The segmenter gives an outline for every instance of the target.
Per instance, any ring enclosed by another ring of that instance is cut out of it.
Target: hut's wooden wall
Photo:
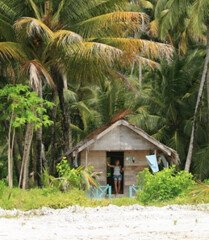
[[[146,167],[148,167],[148,165],[145,156],[150,152],[147,150],[143,150],[139,151],[124,151],[124,164],[125,168],[124,175],[124,193],[127,194],[128,192],[128,188],[129,186],[137,183],[137,176],[138,172],[142,170]],[[82,151],[80,157],[81,165],[85,166],[86,164],[94,166],[94,170],[98,172],[102,172],[102,173],[98,180],[101,185],[106,185],[106,180],[107,182],[106,175],[106,170],[107,172],[106,165],[106,151],[89,151],[86,155],[86,151]],[[134,157],[135,161],[134,163],[128,161],[128,157]]]
[[[148,141],[135,132],[125,126],[117,126],[109,132],[105,134],[105,135],[90,146],[90,150],[105,151],[119,151],[138,150],[148,150],[152,149],[152,150],[156,149],[156,147]]]
[[[128,188],[129,186],[137,183],[137,176],[138,172],[143,170],[144,168],[148,167],[148,164],[146,160],[146,155],[150,154],[148,150],[142,150],[140,151],[125,151],[124,154],[124,164],[125,168],[124,175],[124,192],[126,193],[128,192]],[[128,157],[134,157],[134,161],[135,160],[133,163],[127,160]]]
[[[80,161],[82,166],[91,165],[94,167],[94,171],[99,172],[101,172],[101,176],[99,176],[98,180],[101,185],[106,185],[107,180],[106,177],[106,171],[107,173],[106,165],[107,167],[106,160],[106,151],[83,151],[81,152]]]

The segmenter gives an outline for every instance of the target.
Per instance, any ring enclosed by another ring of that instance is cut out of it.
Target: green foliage
[[[92,186],[97,187],[97,183],[96,179],[97,173],[93,172],[93,167],[89,166],[85,168],[86,167],[71,168],[66,158],[63,158],[61,162],[57,164],[56,168],[59,175],[58,179],[48,174],[48,171],[45,170],[42,177],[42,181],[45,187],[55,188],[65,192],[74,189],[87,190]]]
[[[70,167],[67,160],[65,159],[63,159],[57,166],[57,171],[59,175],[60,185],[61,189],[64,191],[74,188],[82,189],[82,184],[80,172],[80,168],[74,169],[76,168],[70,168]]]
[[[139,186],[141,186],[141,182],[143,178],[143,185],[141,190],[139,190],[138,194],[138,198],[142,203],[159,202],[166,200],[168,200],[176,197],[188,190],[194,183],[193,178],[191,174],[185,171],[182,171],[176,172],[176,170],[173,166],[172,168],[168,168],[161,171],[155,174],[151,174],[148,169],[146,169],[138,175],[139,181]]]
[[[52,122],[47,114],[47,108],[53,107],[53,103],[42,99],[43,98],[38,97],[37,93],[30,91],[29,87],[21,84],[15,85],[6,85],[4,88],[0,89],[0,111],[4,111],[4,114],[0,118],[0,120],[7,120],[12,121],[12,126],[15,128],[21,127],[27,123],[33,123],[36,129],[42,126],[42,125],[47,126],[51,126]]]
[[[76,205],[88,207],[108,206],[109,204],[113,204],[119,206],[136,204],[138,200],[129,198],[111,199],[91,199],[87,197],[84,191],[76,189],[71,190],[67,192],[61,192],[57,189],[51,188],[36,189],[31,189],[27,191],[15,188],[11,189],[5,188],[4,194],[2,198],[0,198],[0,208],[7,209],[19,209],[26,210],[35,209],[43,207],[50,207],[55,209],[68,207],[69,206]]]
[[[132,115],[129,116],[129,121],[139,126],[161,142],[176,150],[180,156],[181,162],[181,167],[183,167],[187,154],[192,123],[193,115],[192,106],[195,106],[200,74],[204,57],[204,52],[201,50],[193,50],[183,57],[176,55],[173,57],[173,61],[169,65],[166,63],[162,63],[160,69],[149,73],[145,76],[141,92],[141,96],[137,100],[135,108]],[[196,141],[196,147],[198,148],[207,142],[207,112],[206,105],[203,103],[200,108],[198,124],[196,131],[197,136]],[[203,155],[207,156],[207,152],[204,150],[199,158],[199,163],[202,159]],[[205,164],[201,164],[206,166],[207,162],[205,158]],[[200,171],[202,171],[204,167],[202,167]]]
[[[57,164],[56,168],[59,175],[61,177],[68,175],[69,175],[69,174],[71,170],[71,169],[68,162],[65,157],[64,157],[61,162]]]
[[[87,207],[98,207],[107,206],[111,204],[119,206],[123,206],[137,204],[143,204],[138,199],[125,197],[123,198],[101,199],[91,199],[86,196],[85,192],[77,189],[75,189],[65,192],[61,192],[57,189],[53,188],[46,188],[40,189],[36,188],[28,190],[23,190],[16,188],[11,189],[6,187],[4,187],[3,195],[0,198],[0,208],[7,209],[16,209],[27,210],[36,209],[44,207],[50,207],[55,209],[69,207],[67,206],[77,205]],[[192,189],[184,195],[182,194],[174,198],[159,202],[152,202],[148,203],[149,205],[162,206],[174,204],[194,204],[209,203],[209,189],[208,185],[202,184],[197,184],[192,187]]]
[[[14,176],[18,176],[22,156],[24,137],[24,125],[31,122],[36,129],[42,126],[51,126],[51,128],[44,128],[41,141],[44,147],[46,158],[51,168],[49,172],[54,174],[54,163],[65,150],[64,146],[65,140],[63,130],[71,124],[73,145],[81,140],[97,127],[110,122],[114,114],[124,110],[131,109],[133,113],[128,119],[165,144],[175,149],[179,153],[182,168],[186,157],[193,118],[193,113],[205,54],[206,26],[208,19],[209,0],[186,0],[182,1],[164,0],[136,0],[128,1],[124,0],[102,1],[79,0],[77,5],[72,1],[62,1],[52,0],[49,8],[45,8],[45,0],[27,1],[13,0],[0,0],[0,56],[1,60],[0,77],[1,81],[0,100],[0,112],[5,113],[0,115],[0,178],[6,178],[6,142],[8,125],[17,128],[14,132],[14,159],[15,165]],[[192,170],[201,180],[209,177],[208,150],[208,113],[206,96],[203,96],[199,110]],[[45,186],[68,190],[73,188],[86,189],[95,184],[94,174],[92,170],[83,168],[71,169],[66,162],[58,166],[59,178],[52,177],[46,171],[43,176]],[[155,40],[160,38],[179,49],[170,63],[159,60],[162,56],[170,60],[172,51],[169,45],[155,44]],[[30,170],[35,172],[37,153],[37,140],[34,136],[31,153]],[[7,85],[19,82],[27,83],[35,89],[41,91],[38,87],[43,86],[43,98],[40,98],[25,85]],[[60,97],[63,86],[62,80],[66,80],[68,90],[64,90],[64,100]],[[154,61],[158,61],[162,64],[160,68],[154,70],[158,65]],[[53,118],[54,124],[49,120],[49,113]],[[46,82],[54,88],[47,88]],[[55,105],[43,99],[54,101]],[[143,80],[139,84],[140,74]],[[126,51],[125,58],[121,53]],[[139,65],[143,67],[141,74]],[[70,121],[64,121],[66,116]],[[53,106],[53,111],[48,111]]]

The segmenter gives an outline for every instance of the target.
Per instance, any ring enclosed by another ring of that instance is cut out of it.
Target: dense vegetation
[[[155,194],[160,189],[159,185],[156,185],[153,180],[147,189],[146,187],[139,191],[137,198],[131,198],[127,197],[119,198],[112,197],[114,198],[93,199],[87,197],[85,192],[81,190],[76,189],[72,189],[66,192],[62,192],[57,188],[47,187],[49,188],[32,188],[28,190],[25,190],[17,188],[12,188],[7,187],[5,183],[0,182],[0,207],[4,209],[17,209],[26,210],[37,209],[43,207],[48,207],[56,209],[76,205],[87,207],[96,207],[107,206],[111,204],[119,206],[123,206],[136,204],[158,206],[164,206],[170,204],[190,204],[194,205],[198,204],[209,203],[209,186],[206,184],[196,184],[192,183],[190,178],[190,188],[185,189],[177,184],[177,187],[172,186],[170,187],[166,182],[162,182],[161,185],[164,190],[159,194],[157,200],[154,196],[150,191],[151,188],[154,189]],[[173,188],[181,188],[181,190],[178,194],[174,193],[166,194]],[[162,180],[162,175],[166,178],[167,173],[165,174],[161,173],[161,177],[157,178]],[[142,193],[143,199],[140,197]],[[185,180],[185,177],[181,178]]]
[[[181,160],[180,167],[195,174],[198,179],[203,180],[209,177],[209,69],[209,0],[203,0],[81,0],[64,0],[60,1],[52,0],[0,0],[0,146],[0,179],[7,179],[9,186],[18,186],[25,189],[31,186],[43,186],[43,173],[47,170],[49,174],[58,177],[56,165],[73,145],[85,137],[89,132],[107,122],[118,112],[127,113],[126,118],[142,128],[159,140],[177,150]]]
[[[175,168],[171,167],[170,169],[165,169],[155,174],[151,174],[147,168],[143,171],[139,173],[138,180],[139,191],[138,192],[138,197],[139,201],[146,204],[146,203],[159,202],[165,201],[171,199],[173,199],[178,196],[189,192],[195,184],[192,174],[191,174],[186,171],[181,171],[177,172]]]

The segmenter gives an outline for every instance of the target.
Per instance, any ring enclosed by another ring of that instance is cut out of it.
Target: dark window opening
[[[124,165],[124,152],[118,152],[110,151],[112,152],[107,152],[107,163],[112,164],[110,165],[115,165],[115,161],[118,160],[120,161],[120,165],[123,169]],[[115,194],[114,183],[113,175],[114,169],[107,166],[107,184],[111,185],[112,187],[112,193]],[[120,194],[123,194],[124,192],[124,172],[122,172],[122,176],[121,189]]]

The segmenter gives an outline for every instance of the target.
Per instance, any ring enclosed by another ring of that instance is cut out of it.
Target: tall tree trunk
[[[191,133],[189,146],[187,156],[185,165],[185,169],[186,171],[190,171],[191,164],[194,145],[194,141],[196,126],[197,122],[197,118],[199,107],[201,100],[204,88],[205,82],[206,82],[207,74],[209,66],[208,67],[209,63],[209,27],[208,25],[207,32],[207,39],[206,56],[203,71],[199,88],[196,104],[195,109],[194,116]]]
[[[15,138],[15,131],[16,130],[12,129],[12,125],[14,117],[14,113],[12,112],[9,126],[8,137],[8,141],[7,139],[8,143],[8,184],[11,189],[13,186],[13,164],[14,166],[13,157],[14,140]]]
[[[43,164],[42,147],[42,128],[41,126],[38,130],[37,128],[36,135],[36,143],[35,160],[35,180],[38,186],[41,186],[41,177],[43,170]]]
[[[19,155],[21,158],[21,154],[20,156],[19,153],[18,149],[16,135],[18,134],[15,134],[15,139],[13,152],[14,152],[13,156],[14,156],[13,160],[14,164],[14,170],[15,178],[18,179],[19,179],[20,169],[19,160],[18,162]]]
[[[142,64],[139,60],[138,65],[138,75],[139,85],[141,88],[142,82]]]
[[[56,104],[57,96],[56,92],[53,92],[53,103],[55,103],[55,105],[52,110],[51,118],[53,122],[53,124],[51,128],[51,145],[50,156],[49,169],[49,173],[53,175],[54,175],[55,171],[56,154],[56,126],[57,112],[57,108]]]
[[[30,153],[31,146],[33,135],[33,128],[34,128],[33,124],[29,123],[27,125],[25,136],[24,147],[22,163],[22,184],[20,183],[21,184],[23,189],[27,189],[29,184],[29,171]]]
[[[208,114],[207,112],[208,118],[208,127],[207,125],[208,129],[208,141],[209,139],[209,68],[208,66],[207,77],[206,81],[207,83],[207,99],[208,107],[207,105],[208,109]]]
[[[64,95],[64,91],[68,90],[67,89],[67,80],[66,75],[62,74],[62,75],[54,69],[53,74],[54,72],[54,79],[56,79],[57,84],[57,88],[59,100],[60,107],[62,118],[61,116],[62,135],[63,139],[62,140],[62,148],[64,153],[68,152],[72,145],[72,141],[70,125],[71,121],[70,120],[70,110],[69,105],[65,100]]]
[[[35,180],[38,186],[41,186],[41,176],[43,172],[43,150],[42,152],[43,146],[42,147],[43,143],[42,139],[43,135],[43,132],[42,125],[41,127],[37,129],[36,134],[36,140],[35,163]],[[43,98],[43,92],[42,85],[42,81],[40,81],[39,88],[37,91],[39,97],[42,98]],[[41,118],[43,117],[39,115],[39,118]]]

